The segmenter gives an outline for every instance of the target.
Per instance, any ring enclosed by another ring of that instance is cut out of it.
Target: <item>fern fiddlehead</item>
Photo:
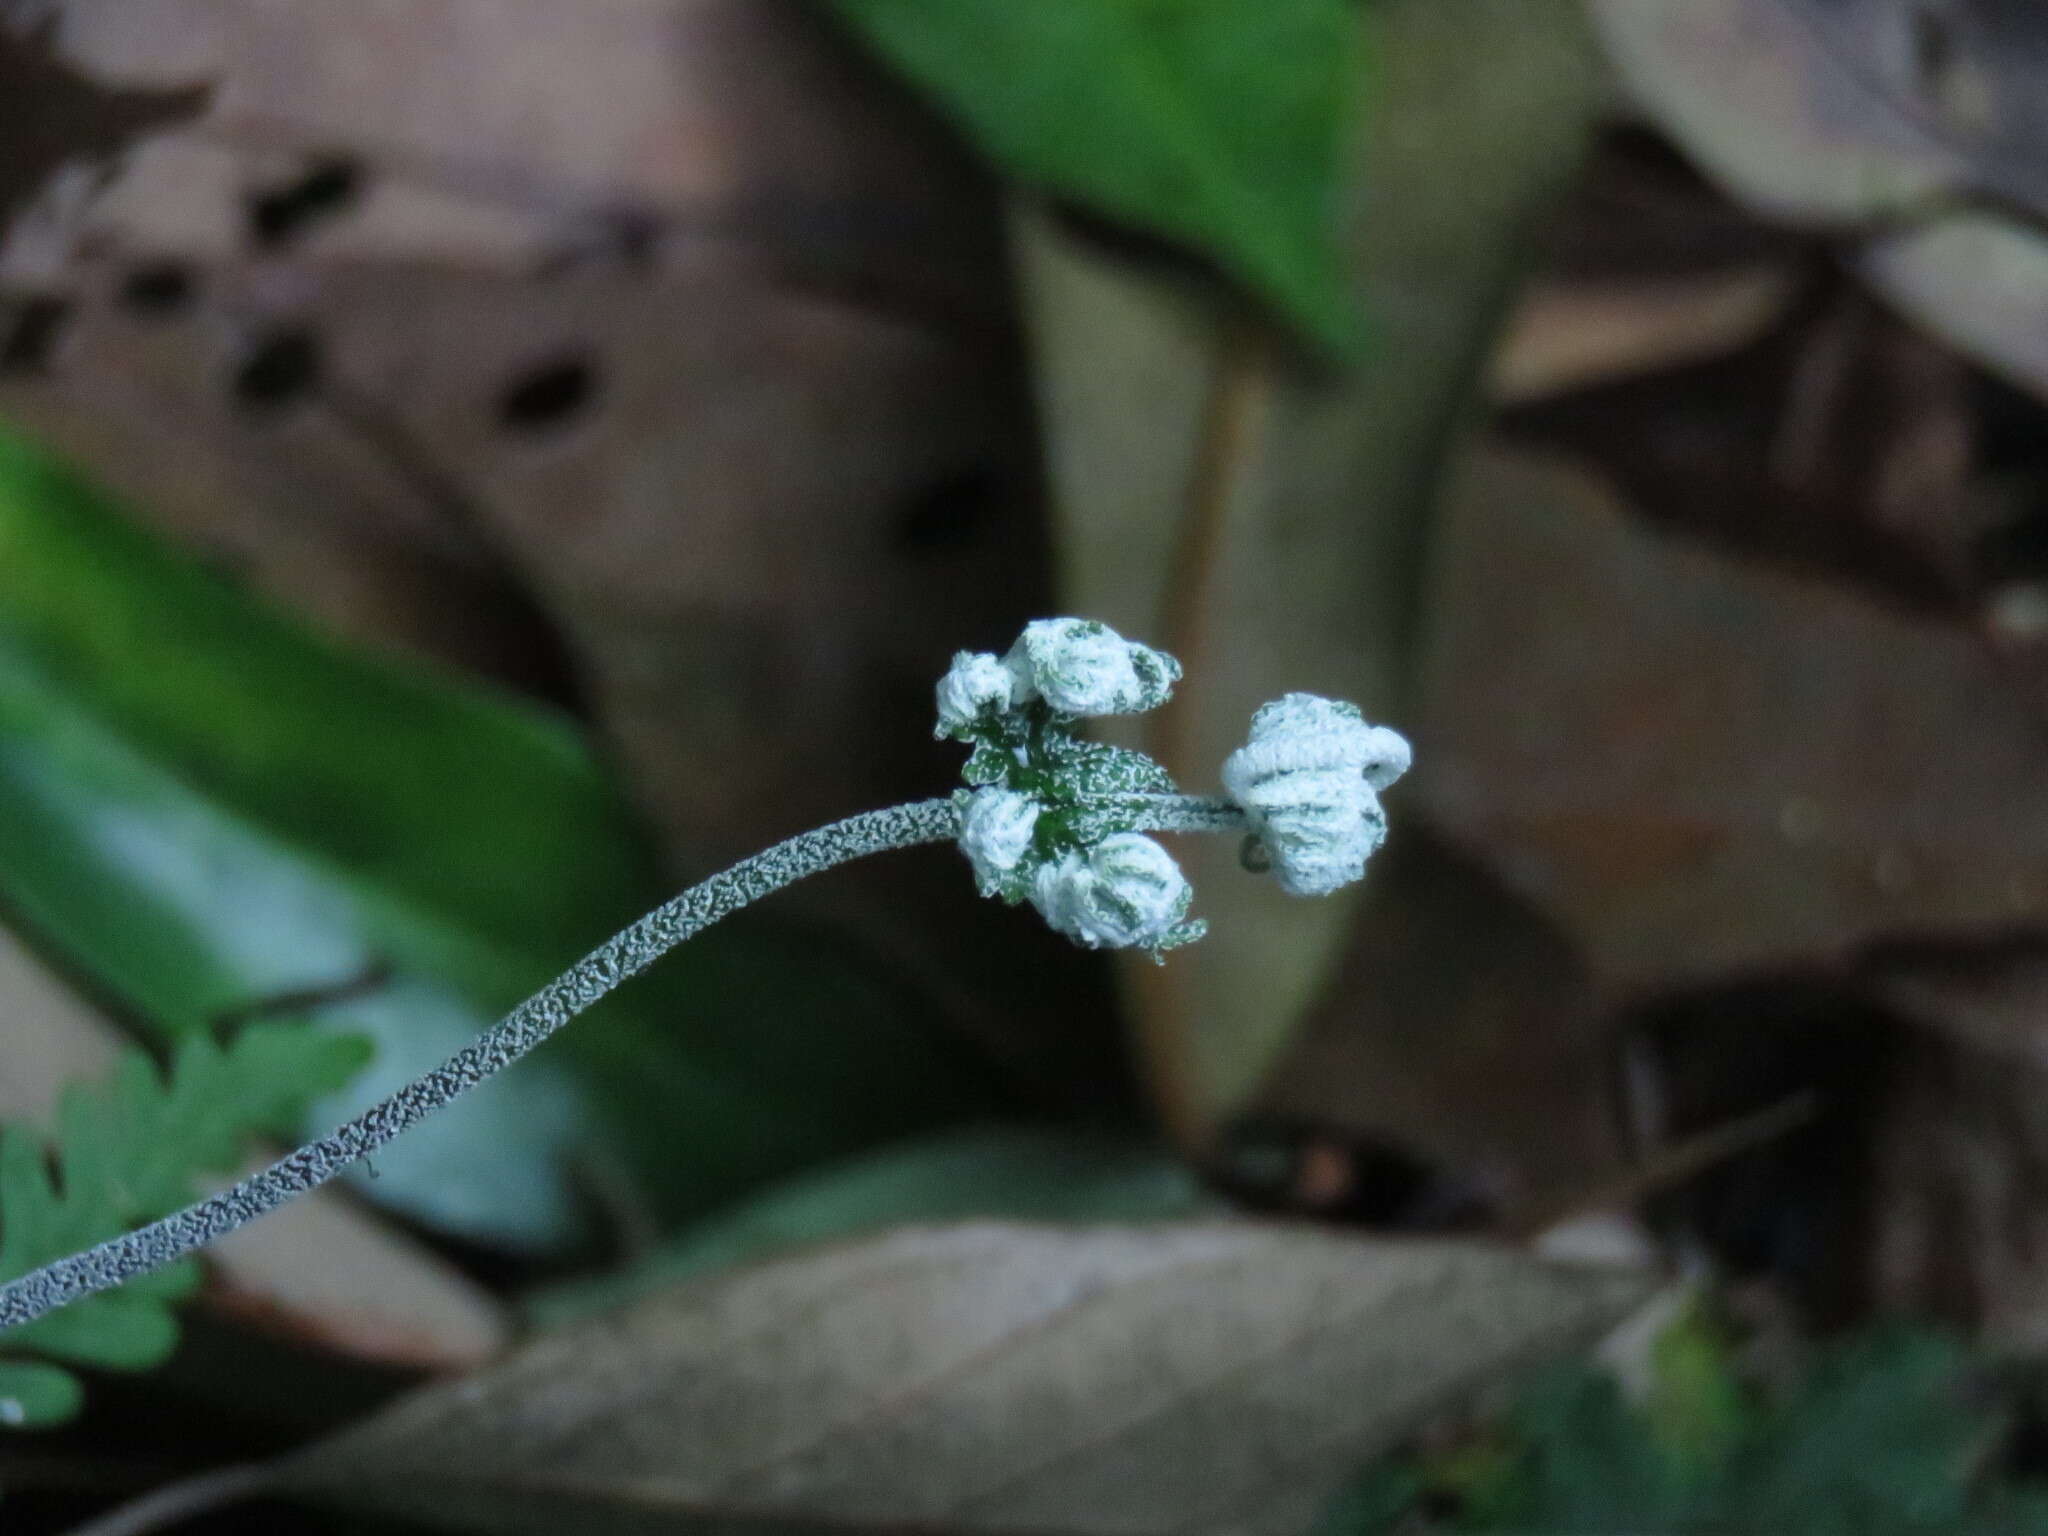
[[[957,795],[866,812],[790,838],[690,888],[607,941],[457,1054],[352,1120],[220,1193],[0,1285],[0,1331],[30,1324],[61,1306],[164,1267],[330,1179],[526,1054],[619,985],[710,924],[798,880],[873,853],[959,839],[985,894],[1033,904],[1057,930],[1090,947],[1137,947],[1157,953],[1200,937],[1202,925],[1185,917],[1191,893],[1172,858],[1145,833],[1245,831],[1270,842],[1282,874],[1314,868],[1317,890],[1334,889],[1333,867],[1356,879],[1384,829],[1375,794],[1407,767],[1406,744],[1385,728],[1366,727],[1356,708],[1297,694],[1261,713],[1249,769],[1225,775],[1242,799],[1182,795],[1159,766],[1140,753],[1081,740],[1074,727],[1084,717],[1145,711],[1164,701],[1181,672],[1174,659],[1088,620],[1035,621],[1005,657],[962,652],[938,686],[939,734],[972,747]]]

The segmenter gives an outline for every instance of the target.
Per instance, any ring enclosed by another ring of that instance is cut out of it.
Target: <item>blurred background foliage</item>
[[[694,1529],[727,1516],[992,1529],[1301,1529],[1326,1500],[1342,1529],[1882,1529],[1880,1517],[2039,1526],[2034,1356],[2048,1334],[2048,716],[2048,20],[2031,0],[623,0],[579,8],[519,0],[0,0],[0,1274],[164,1207],[296,1127],[320,1129],[424,1068],[675,886],[818,821],[947,789],[958,765],[929,741],[930,687],[955,648],[1002,648],[1026,618],[1082,611],[1179,654],[1189,682],[1136,743],[1204,791],[1257,703],[1294,687],[1354,698],[1418,744],[1374,878],[1345,900],[1304,905],[1243,874],[1228,840],[1179,848],[1212,935],[1162,968],[1111,966],[982,901],[943,850],[843,869],[697,940],[542,1053],[332,1191],[222,1247],[176,1333],[154,1297],[120,1298],[0,1360],[0,1417],[68,1426],[0,1440],[4,1518],[40,1530],[218,1462],[259,1460],[343,1430],[219,1529],[400,1530],[345,1507],[420,1444],[527,1446],[531,1511],[492,1473],[446,1508],[381,1511],[471,1529]],[[712,1433],[679,1371],[757,1405]],[[1666,1290],[1589,1364],[1583,1347],[1681,1275],[1709,1299]],[[430,1372],[472,1372],[473,1398],[402,1394]],[[936,1380],[943,1414],[894,1417]]]

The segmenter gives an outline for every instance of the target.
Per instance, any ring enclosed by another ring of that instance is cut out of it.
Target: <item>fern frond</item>
[[[105,1080],[65,1090],[50,1137],[21,1126],[0,1127],[0,1283],[174,1210],[194,1197],[199,1178],[232,1170],[254,1135],[292,1136],[308,1102],[343,1085],[369,1058],[367,1042],[313,1031],[297,1023],[250,1025],[225,1048],[200,1035],[182,1042],[163,1078],[141,1050],[125,1053]],[[185,1261],[6,1333],[0,1344],[0,1426],[46,1426],[76,1414],[83,1394],[66,1364],[139,1372],[160,1365],[177,1345],[178,1330],[169,1305],[191,1293],[199,1279],[196,1261]]]

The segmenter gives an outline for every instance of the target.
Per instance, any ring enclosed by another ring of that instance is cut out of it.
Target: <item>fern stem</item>
[[[0,1330],[24,1325],[59,1307],[167,1265],[319,1186],[524,1055],[628,979],[712,923],[800,879],[874,853],[949,840],[958,835],[958,815],[951,801],[937,798],[864,813],[795,836],[704,880],[615,935],[452,1057],[347,1123],[226,1190],[129,1233],[0,1285]],[[1173,795],[1115,796],[1136,831],[1225,831],[1243,828],[1242,814],[1226,800]]]

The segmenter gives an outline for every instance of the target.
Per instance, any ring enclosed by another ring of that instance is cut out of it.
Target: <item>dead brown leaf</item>
[[[1619,69],[1647,110],[1720,179],[1772,219],[1877,232],[1859,264],[1870,283],[1951,340],[2037,392],[2048,388],[2048,347],[2034,318],[2047,285],[2042,226],[2048,210],[2048,15],[2032,0],[1595,0],[1592,9]]]
[[[1755,569],[1629,519],[1604,486],[1567,466],[1490,455],[1476,464],[1445,531],[1418,788],[1441,821],[1582,944],[1604,989],[1631,992],[1762,967],[1838,963],[1887,934],[1964,934],[2042,920],[2048,909],[2048,725],[2007,682],[1996,659],[1966,630],[1892,611],[1846,589]]]
[[[1512,406],[1724,354],[1754,341],[1784,313],[1796,290],[1796,275],[1780,265],[1762,265],[1711,276],[1539,284],[1521,298],[1497,342],[1488,377],[1488,393],[1496,405]]]
[[[1539,401],[1504,413],[1500,426],[1518,442],[1569,449],[1613,477],[1639,512],[1735,552],[1795,570],[1855,580],[1887,599],[1954,613],[1978,600],[1983,582],[1981,543],[2001,512],[1982,492],[1982,435],[1971,367],[1952,348],[1908,324],[1858,290],[1836,279],[1818,282],[1782,324],[1726,357]]]
[[[1868,241],[1857,255],[1857,268],[1896,306],[1942,334],[2020,386],[2048,397],[2048,241],[2037,227],[1986,210],[1937,219]]]
[[[2048,172],[2040,154],[2048,134],[2040,82],[2048,71],[2048,24],[2029,0],[1623,0],[1594,0],[1592,12],[1626,80],[1692,151],[1761,206],[1791,218],[1861,222],[1910,210],[1939,193],[1975,192],[2048,212]]]
[[[795,0],[635,0],[593,9],[451,0],[350,6],[175,0],[148,8],[69,0],[51,9],[66,66],[123,89],[202,80],[213,90],[205,115],[142,142],[94,196],[52,203],[38,227],[35,257],[70,309],[47,367],[0,377],[0,407],[187,538],[340,630],[459,661],[590,709],[682,875],[699,874],[811,823],[944,787],[955,764],[924,737],[932,683],[955,647],[1000,645],[1047,602],[1035,458],[986,177],[922,108]],[[959,871],[924,860],[914,869],[853,869],[795,894],[796,907],[859,934],[1036,1087],[1096,1096],[1117,1072],[1102,990],[1086,960],[1006,914],[960,898]],[[0,282],[27,246],[0,244]]]
[[[777,1529],[1246,1533],[1301,1531],[1345,1478],[1429,1414],[1517,1366],[1587,1344],[1654,1289],[1654,1277],[1628,1268],[1554,1266],[1481,1244],[1371,1242],[1254,1224],[1063,1228],[978,1223],[900,1232],[803,1253],[660,1293],[620,1313],[564,1328],[473,1379],[422,1392],[284,1465],[282,1485],[330,1503],[369,1507],[465,1531],[683,1532],[771,1522]]]

